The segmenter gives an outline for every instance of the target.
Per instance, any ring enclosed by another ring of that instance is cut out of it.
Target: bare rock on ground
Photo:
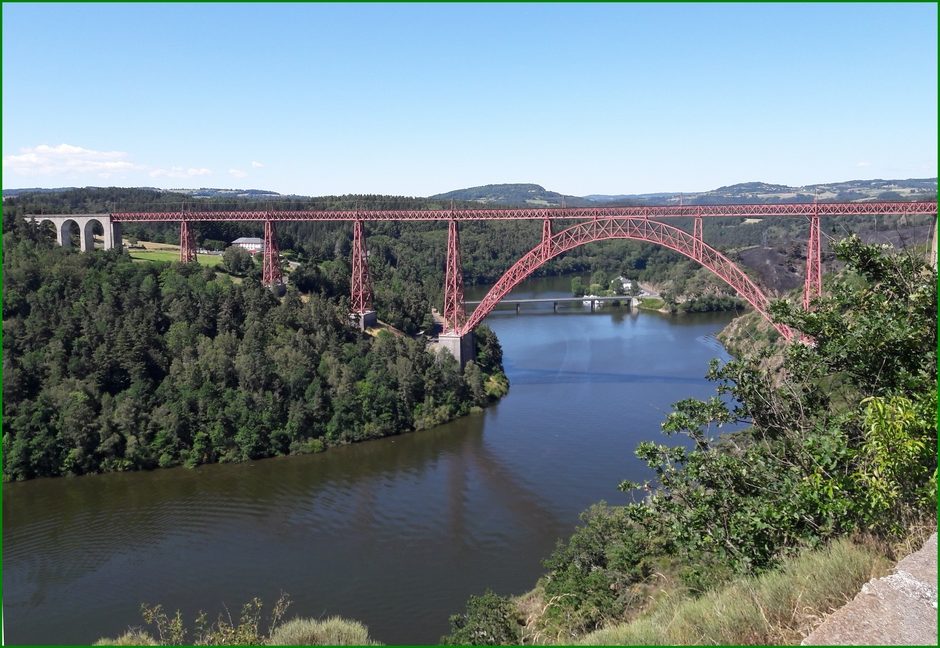
[[[921,549],[900,561],[891,575],[869,581],[854,599],[831,615],[815,630],[803,640],[802,645],[937,645],[937,533],[933,533]]]

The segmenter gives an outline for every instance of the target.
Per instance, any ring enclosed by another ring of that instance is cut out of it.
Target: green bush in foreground
[[[508,599],[487,590],[483,595],[469,597],[466,613],[450,616],[451,633],[441,638],[440,643],[444,645],[502,645],[519,643],[520,629],[516,620],[514,607]]]
[[[627,516],[624,507],[609,507],[603,501],[581,514],[582,524],[566,542],[559,542],[554,552],[543,564],[550,571],[543,583],[546,604],[540,627],[549,637],[561,637],[597,628],[603,620],[616,616],[636,598],[637,584],[642,582],[652,573],[655,551],[647,534]]]
[[[779,320],[812,338],[813,344],[793,343],[786,348],[781,366],[771,371],[757,358],[745,357],[712,367],[709,377],[719,383],[718,395],[733,397],[733,407],[721,398],[681,401],[663,424],[664,432],[688,436],[691,448],[643,442],[636,452],[656,473],[657,483],[647,500],[628,507],[633,518],[692,568],[707,559],[742,574],[770,567],[789,548],[818,543],[860,530],[898,537],[907,522],[935,506],[936,441],[936,274],[919,259],[861,243],[856,237],[833,245],[838,256],[847,263],[849,271],[831,280],[828,294],[817,301],[810,312],[779,301],[770,308]],[[719,437],[723,425],[749,422],[747,431]],[[702,588],[714,583],[706,573],[690,574],[689,584]]]

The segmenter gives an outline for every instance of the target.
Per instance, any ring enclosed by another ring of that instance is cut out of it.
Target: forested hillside
[[[586,197],[598,203],[666,204],[709,204],[811,202],[815,200],[825,201],[904,200],[935,200],[937,193],[937,177],[924,179],[862,180],[814,184],[797,187],[759,182],[745,182],[701,192],[604,195],[593,195]]]
[[[501,349],[492,332],[479,330],[477,359],[462,370],[449,354],[428,354],[424,341],[383,333],[372,339],[349,327],[347,298],[326,281],[304,298],[295,286],[280,300],[251,276],[239,283],[213,269],[193,265],[136,263],[118,251],[81,254],[58,247],[11,212],[4,217],[3,246],[3,476],[8,479],[246,460],[280,454],[318,451],[329,446],[429,427],[465,413],[505,393],[507,385],[501,370]]]
[[[456,190],[432,196],[432,199],[471,201],[491,206],[522,206],[539,207],[544,206],[559,207],[564,205],[570,207],[589,206],[593,203],[588,199],[547,190],[538,184],[518,183],[511,184],[493,184]]]

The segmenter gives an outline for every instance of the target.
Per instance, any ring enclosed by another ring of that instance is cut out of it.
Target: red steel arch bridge
[[[448,224],[448,235],[443,314],[445,334],[462,337],[473,330],[511,290],[543,264],[569,250],[591,242],[612,239],[629,239],[662,245],[692,259],[725,281],[734,291],[772,324],[767,308],[770,301],[763,290],[731,260],[703,240],[702,219],[718,217],[799,218],[809,220],[803,306],[808,309],[812,300],[821,294],[821,263],[820,218],[828,216],[901,215],[936,215],[937,201],[911,202],[846,202],[674,206],[559,208],[406,210],[367,211],[263,210],[163,212],[116,212],[109,215],[111,222],[181,222],[180,261],[195,261],[196,249],[190,225],[201,221],[255,221],[264,223],[263,282],[268,286],[282,282],[276,236],[276,223],[288,221],[351,222],[353,226],[351,301],[353,309],[361,318],[372,311],[372,294],[365,243],[364,223],[382,221],[440,221]],[[542,221],[542,236],[532,249],[507,270],[468,317],[465,310],[458,224],[464,221],[533,220]],[[692,219],[692,232],[673,226],[667,221],[678,218]],[[795,334],[783,325],[773,324],[784,337],[791,340]],[[575,223],[556,231],[556,221]]]

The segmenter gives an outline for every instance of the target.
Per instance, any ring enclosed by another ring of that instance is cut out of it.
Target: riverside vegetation
[[[470,598],[466,611],[451,618],[452,631],[441,642],[453,644],[570,643],[756,643],[797,641],[810,622],[853,596],[879,565],[878,553],[893,559],[896,545],[935,525],[937,484],[936,387],[936,274],[915,256],[863,244],[855,236],[834,245],[847,269],[827,279],[824,295],[809,313],[784,301],[772,306],[773,317],[812,338],[812,344],[764,345],[762,352],[745,354],[721,366],[713,363],[708,376],[719,385],[713,399],[680,401],[662,425],[665,435],[687,437],[682,444],[641,443],[636,452],[656,473],[655,483],[620,485],[640,499],[622,508],[599,504],[582,514],[583,525],[543,563],[548,571],[531,593],[513,600],[490,593]],[[751,424],[743,431],[721,435],[722,427],[739,421]],[[864,538],[859,546],[846,540]]]
[[[4,350],[3,471],[4,480],[249,460],[281,454],[315,452],[331,446],[435,426],[505,395],[509,385],[502,371],[502,351],[494,334],[484,327],[477,332],[477,358],[462,369],[450,355],[428,353],[424,341],[383,332],[373,338],[350,328],[345,295],[337,295],[329,281],[304,297],[294,286],[280,300],[251,276],[238,284],[214,269],[193,265],[137,263],[117,251],[83,255],[62,249],[20,218],[4,218],[3,303]]]
[[[191,630],[187,628],[180,612],[170,616],[161,605],[141,605],[141,613],[147,628],[134,628],[115,638],[101,638],[95,645],[282,645],[382,645],[370,639],[367,628],[358,622],[335,617],[320,620],[296,617],[285,622],[281,622],[291,602],[285,593],[273,605],[266,621],[262,601],[256,598],[243,605],[237,620],[232,619],[231,614],[221,615],[212,623],[205,612],[198,613]]]

